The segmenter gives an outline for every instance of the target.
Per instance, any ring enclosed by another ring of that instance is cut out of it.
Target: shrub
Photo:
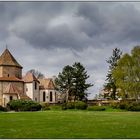
[[[37,111],[41,110],[42,106],[38,103],[30,100],[31,101],[23,100],[14,100],[10,101],[7,105],[10,109],[10,110],[21,111]]]
[[[75,103],[73,102],[68,102],[66,106],[67,106],[67,109],[75,109]]]
[[[62,107],[62,110],[67,110],[67,104],[65,103],[63,103],[61,107]]]
[[[76,103],[75,101],[75,108],[78,109],[85,110],[87,108],[87,104],[86,103],[81,101],[77,101]]]
[[[103,106],[90,106],[86,109],[89,111],[103,111],[107,109]]]
[[[42,103],[41,106],[42,106],[42,110],[50,110],[49,104],[47,103]]]
[[[2,106],[0,106],[0,111],[6,112],[7,110],[8,109]]]
[[[113,102],[110,104],[110,108],[111,107],[114,109],[118,109],[119,107],[119,103]]]
[[[61,106],[59,105],[52,105],[50,106],[51,110],[61,110]]]

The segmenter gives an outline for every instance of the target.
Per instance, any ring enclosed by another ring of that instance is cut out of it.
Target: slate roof
[[[16,60],[12,55],[8,49],[5,49],[5,50],[0,57],[0,66],[4,66],[2,65],[7,66],[14,66],[22,68],[22,67]]]
[[[35,81],[39,82],[37,78],[30,72],[29,72],[23,77],[23,81],[26,83],[29,83]]]
[[[54,90],[55,88],[55,86],[52,79],[50,78],[46,79],[48,78],[44,79],[39,79],[40,84],[39,88],[42,89],[49,89]]]

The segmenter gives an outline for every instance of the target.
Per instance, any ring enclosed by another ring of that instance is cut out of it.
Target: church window
[[[50,102],[52,102],[52,92],[50,92]]]
[[[35,82],[35,91],[37,88],[37,82]]]
[[[10,101],[13,100],[13,96],[11,96],[9,97]]]
[[[9,78],[9,73],[8,76]]]
[[[47,93],[43,92],[43,102],[45,102],[45,98],[46,94]]]

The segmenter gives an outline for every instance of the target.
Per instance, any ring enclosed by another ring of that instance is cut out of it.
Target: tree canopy
[[[114,99],[116,98],[116,86],[114,77],[112,75],[113,70],[114,70],[117,65],[117,63],[120,58],[122,54],[121,50],[117,48],[113,49],[113,52],[111,58],[110,56],[108,60],[107,61],[107,62],[109,65],[109,69],[106,77],[107,77],[106,81],[108,82],[104,85],[105,89],[111,90],[112,88],[111,98]]]
[[[87,72],[82,64],[78,62],[76,62],[71,66],[68,65],[64,67],[61,73],[60,72],[57,79],[56,77],[56,84],[60,91],[64,93],[65,91],[66,95],[66,101],[68,101],[75,100],[73,101],[80,100],[84,100],[86,99],[88,94],[87,91],[89,87],[93,86],[92,84],[88,83],[86,83],[86,81],[89,77],[89,75],[87,75]]]
[[[140,46],[137,46],[133,48],[130,55],[126,53],[122,57],[118,62],[117,66],[113,71],[113,78],[114,78],[116,82],[116,86],[122,90],[120,90],[122,97],[127,98],[127,97],[134,98],[138,99],[138,98],[140,95]]]

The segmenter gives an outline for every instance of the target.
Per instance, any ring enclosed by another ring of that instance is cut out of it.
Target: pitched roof
[[[22,67],[16,60],[12,55],[8,49],[5,49],[5,50],[0,57],[0,67],[1,65],[4,66],[2,65],[10,66],[14,66],[22,68]]]
[[[16,77],[0,77],[0,81],[8,81],[12,82],[10,81],[18,82],[22,82],[24,81]]]
[[[55,84],[54,86],[53,80],[48,78],[49,79],[39,79],[40,83],[40,89],[55,89]]]
[[[10,83],[5,90],[5,92],[3,93],[8,94],[21,94],[21,92],[14,84]]]
[[[38,79],[34,76],[35,75],[30,72],[29,72],[23,77],[23,81],[27,83],[29,83],[35,81],[39,82]]]

